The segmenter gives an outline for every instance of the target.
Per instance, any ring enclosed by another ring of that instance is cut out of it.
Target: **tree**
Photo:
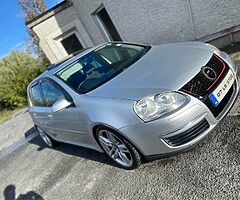
[[[0,109],[3,108],[9,107],[11,108],[25,106],[27,103],[27,87],[30,82],[37,76],[44,71],[44,68],[40,61],[28,53],[16,51],[12,51],[11,53],[0,61]]]
[[[26,23],[47,10],[47,7],[44,1],[45,0],[18,0],[19,3],[22,8],[24,16],[25,23]],[[30,46],[30,51],[35,53],[36,54],[42,59],[44,63],[48,64],[49,62],[49,61],[38,43],[40,42],[38,36],[36,35],[32,29],[27,28],[27,30],[31,39]]]

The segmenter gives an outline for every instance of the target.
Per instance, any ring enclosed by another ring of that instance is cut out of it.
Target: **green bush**
[[[12,108],[25,106],[27,103],[27,97],[26,99],[27,94],[26,90],[28,85],[31,81],[45,70],[45,66],[37,59],[25,52],[13,51],[6,57],[0,60],[0,108]]]

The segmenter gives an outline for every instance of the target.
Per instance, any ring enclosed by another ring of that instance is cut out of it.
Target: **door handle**
[[[49,119],[50,118],[53,118],[53,115],[52,114],[48,114]]]

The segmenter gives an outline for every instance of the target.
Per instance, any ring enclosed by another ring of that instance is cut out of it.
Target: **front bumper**
[[[237,99],[239,91],[239,79],[236,75],[236,79],[233,86],[233,91],[231,96],[224,108],[218,117],[214,117],[214,116],[207,106],[201,101],[194,97],[190,96],[191,100],[184,108],[171,115],[167,117],[150,122],[132,125],[121,128],[119,131],[135,145],[147,159],[151,160],[154,158],[163,157],[181,152],[193,146],[203,139],[208,133],[212,131],[217,124],[225,117],[232,107]],[[200,129],[203,125],[199,128],[194,129],[199,130],[201,132],[190,137],[192,138],[186,142],[177,143],[177,145],[174,145],[167,139],[187,133],[187,131],[192,130],[204,121],[207,121],[208,126],[204,128]]]

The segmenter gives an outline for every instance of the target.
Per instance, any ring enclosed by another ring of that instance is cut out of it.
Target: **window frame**
[[[98,30],[101,34],[104,39],[109,42],[114,41],[116,42],[118,40],[114,40],[112,37],[110,32],[109,31],[108,26],[107,28],[103,21],[99,15],[100,12],[104,9],[105,9],[110,19],[110,20],[114,27],[118,35],[120,40],[119,41],[119,42],[123,41],[123,39],[115,25],[110,15],[109,14],[109,13],[104,5],[105,4],[101,4],[95,11],[91,13],[92,18]]]
[[[71,96],[61,85],[51,78],[47,77],[45,77],[41,79],[34,83],[30,86],[30,97],[31,105],[35,107],[47,108],[51,108],[53,106],[48,106],[48,104],[45,96],[43,91],[42,84],[43,82],[47,82],[60,89],[62,92],[66,100],[70,102],[72,107],[75,107],[75,104],[73,98]],[[44,105],[45,106],[37,106],[33,105],[32,100],[32,87],[37,86],[35,85],[39,85],[40,89],[41,98],[43,99]]]
[[[30,95],[30,99],[29,97],[31,104],[31,106],[34,107],[40,107],[41,108],[46,107],[46,101],[44,97],[41,85],[39,80],[35,82],[30,86],[30,92],[29,90]],[[33,104],[33,101],[32,88],[38,85],[39,86],[40,94],[43,102],[43,106],[38,106]]]
[[[67,54],[68,55],[73,55],[75,53],[80,51],[84,49],[84,47],[79,38],[76,32],[77,31],[73,31],[67,34],[62,38],[59,40],[63,48]],[[72,36],[75,35],[76,38],[81,46],[81,49],[77,51],[71,52],[73,53],[68,53],[68,52],[66,48],[62,42]]]
[[[72,105],[76,106],[75,105],[73,99],[71,96],[62,86],[52,79],[47,77],[46,77],[40,80],[41,87],[42,93],[42,94],[44,98],[46,103],[46,107],[50,108],[53,106],[49,106],[47,102],[47,100],[44,94],[42,84],[43,82],[47,82],[51,84],[57,88],[61,90],[66,100],[72,103]]]

